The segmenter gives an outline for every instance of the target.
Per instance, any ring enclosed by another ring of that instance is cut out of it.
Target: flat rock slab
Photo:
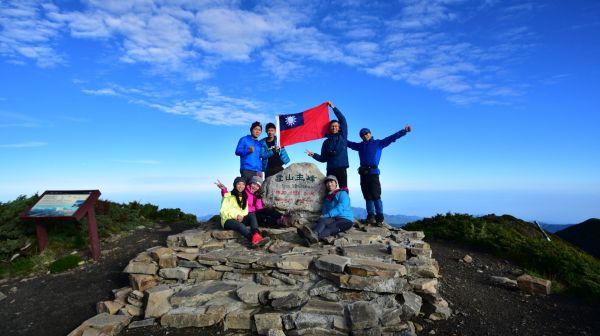
[[[271,288],[266,286],[258,285],[254,284],[250,284],[237,289],[236,293],[240,300],[246,303],[253,305],[259,305],[259,295],[264,292],[271,290]]]
[[[347,267],[347,273],[353,275],[364,276],[378,276],[386,278],[391,278],[396,277],[403,276],[407,274],[406,268],[404,265],[393,263],[389,263],[371,260],[372,259],[356,258],[352,258],[351,263]]]
[[[322,270],[330,272],[335,272],[339,273],[344,272],[346,265],[350,263],[350,258],[336,255],[328,255],[318,258],[315,262],[315,267]]]
[[[171,306],[169,302],[169,299],[174,292],[174,289],[166,285],[161,285],[148,289],[145,293],[146,308],[144,314],[146,318],[152,318],[150,317],[158,318],[171,309]]]
[[[142,327],[152,326],[156,324],[156,322],[154,318],[148,318],[150,319],[146,319],[132,322],[133,323],[129,324],[128,329],[132,329]]]
[[[242,309],[230,312],[225,318],[224,323],[224,330],[234,329],[247,330],[251,330],[253,325],[253,321],[252,317],[260,310],[257,308],[251,308],[247,309]]]
[[[209,301],[217,297],[221,297],[226,296],[232,293],[237,289],[236,285],[229,284],[219,281],[206,281],[199,284],[186,288],[174,294],[170,300],[171,304],[178,306],[188,306],[195,305]]]
[[[409,289],[407,280],[403,278],[384,278],[376,276],[363,277],[352,275],[344,274],[339,276],[338,281],[339,287],[349,289],[372,292],[383,293],[395,293],[399,294],[408,289]]]
[[[347,307],[350,319],[351,327],[352,331],[376,327],[379,323],[377,314],[373,306],[370,302],[363,301],[359,301],[348,305]]]
[[[310,264],[315,257],[308,255],[294,255],[282,257],[282,259],[276,263],[276,266],[281,269],[294,270],[306,270],[309,268]]]
[[[166,279],[170,279],[183,280],[187,279],[190,271],[190,268],[181,267],[177,267],[173,268],[161,268],[158,275]]]
[[[266,313],[264,314],[258,314],[254,315],[256,330],[259,335],[265,335],[272,329],[279,330],[283,330],[283,326],[281,318],[281,314],[277,313]]]
[[[343,237],[349,242],[351,243],[364,245],[375,244],[381,241],[385,236],[389,235],[389,232],[388,232],[382,236],[382,235],[378,233],[374,233],[364,232],[352,230],[347,232]]]
[[[341,303],[335,302],[331,302],[312,298],[302,307],[301,311],[307,313],[317,314],[324,315],[333,315],[344,316],[344,307]]]
[[[206,307],[200,306],[202,307],[180,307],[172,310],[161,317],[161,325],[169,327],[181,328],[190,327],[205,327],[214,325],[222,321],[225,316],[225,306],[210,306]]]
[[[423,278],[417,278],[419,279],[414,279],[409,281],[410,285],[413,287],[416,292],[428,294],[432,294],[437,293],[437,289],[438,281],[437,279]]]
[[[85,333],[87,329],[93,329],[105,335],[117,335],[130,321],[132,316],[118,315],[111,315],[107,313],[101,313],[89,319],[84,322],[77,328],[67,335],[70,336],[81,336]]]
[[[331,328],[333,324],[333,316],[322,315],[317,313],[302,312],[297,315],[294,321],[294,324],[297,329],[302,329],[325,328]]]
[[[260,258],[265,256],[265,254],[261,253],[248,253],[247,251],[243,251],[229,256],[227,257],[227,261],[233,263],[251,265],[250,264],[254,263],[260,259]]]
[[[386,260],[391,259],[391,255],[388,252],[387,246],[382,244],[373,244],[369,245],[349,246],[342,247],[342,255],[349,257],[366,258],[375,258],[381,260]]]
[[[299,307],[303,305],[308,301],[309,297],[306,293],[302,292],[293,292],[285,296],[275,299],[271,303],[272,307],[278,310],[290,310]]]
[[[158,265],[155,264],[157,263],[151,262],[145,262],[131,261],[124,270],[123,272],[128,273],[143,274],[154,275],[157,273],[158,269]]]

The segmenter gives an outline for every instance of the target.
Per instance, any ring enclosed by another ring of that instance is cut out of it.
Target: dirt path
[[[34,335],[63,336],[69,333],[84,321],[96,314],[96,302],[104,300],[112,299],[112,290],[130,285],[126,275],[122,272],[129,260],[142,251],[150,247],[158,245],[165,245],[166,236],[192,228],[186,224],[175,224],[164,227],[172,230],[138,229],[116,241],[110,242],[102,242],[103,256],[99,262],[90,264],[67,272],[55,275],[44,275],[29,279],[20,280],[12,280],[0,285],[0,291],[8,296],[0,302],[0,335],[6,336],[13,335]],[[16,288],[16,292],[11,293],[11,289]]]
[[[420,319],[419,323],[424,328],[419,335],[430,335],[433,330],[437,335],[600,335],[600,303],[591,304],[579,299],[556,295],[546,297],[525,295],[521,293],[489,284],[490,275],[514,277],[516,267],[502,260],[476,250],[448,242],[431,240],[434,256],[441,266],[441,295],[448,300],[455,313],[449,320],[433,322]],[[0,285],[0,291],[9,296],[0,302],[0,335],[66,335],[84,321],[96,314],[95,306],[98,301],[112,299],[111,290],[128,285],[127,277],[122,271],[130,259],[147,248],[158,245],[164,245],[168,235],[180,232],[191,227],[190,225],[171,225],[171,232],[147,229],[137,230],[128,236],[117,241],[103,244],[103,249],[109,251],[100,262],[58,275],[45,275],[24,281],[12,280]],[[199,331],[192,329],[164,329],[157,326],[123,331],[122,335],[180,335],[221,334],[220,329]],[[467,253],[475,259],[472,264],[457,262]],[[16,292],[9,291],[16,286]]]

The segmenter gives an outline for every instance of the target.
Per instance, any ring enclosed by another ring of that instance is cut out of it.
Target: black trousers
[[[247,239],[250,240],[253,233],[258,231],[258,226],[256,217],[254,213],[250,213],[243,218],[242,222],[240,222],[235,219],[229,219],[224,223],[223,228],[227,230],[233,230],[238,232]],[[250,230],[245,226],[250,225]]]
[[[381,186],[379,178],[379,174],[361,174],[360,177],[360,181],[361,189],[363,196],[365,200],[377,200],[381,198]]]
[[[338,188],[346,188],[347,186],[347,168],[334,168],[332,169],[327,169],[327,175],[335,175],[338,180]]]
[[[272,208],[263,208],[255,211],[254,213],[258,222],[259,226],[264,227],[279,227],[278,220],[281,218],[282,214]]]

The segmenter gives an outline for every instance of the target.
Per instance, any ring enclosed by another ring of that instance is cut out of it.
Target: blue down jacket
[[[250,135],[248,135],[241,138],[240,139],[236,148],[235,153],[238,156],[240,156],[240,170],[246,170],[258,172],[262,171],[262,164],[260,156],[261,150],[261,143]],[[251,153],[249,150],[250,145],[254,147],[254,152]]]
[[[404,129],[403,129],[381,140],[377,140],[372,138],[368,141],[363,141],[359,143],[348,141],[348,147],[353,150],[358,151],[360,161],[360,165],[364,167],[368,166],[373,167],[378,167],[381,155],[382,149],[388,146],[407,133]],[[371,168],[369,174],[380,174],[379,168]]]
[[[348,193],[346,189],[337,189],[331,194],[325,196],[324,202],[322,210],[322,215],[325,217],[335,218],[336,217],[341,217],[353,221],[353,212],[351,206],[350,199]]]

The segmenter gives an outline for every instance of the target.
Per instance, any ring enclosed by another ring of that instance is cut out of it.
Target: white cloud
[[[9,59],[18,62],[22,58],[34,60],[39,67],[50,67],[63,62],[63,57],[51,46],[54,39],[59,35],[60,23],[49,19],[45,14],[46,12],[50,13],[56,8],[52,6],[41,6],[35,1],[18,1],[13,2],[4,2],[0,3],[0,55]]]
[[[251,99],[234,97],[222,94],[218,88],[212,87],[199,86],[194,96],[201,96],[200,98],[188,99],[181,99],[176,92],[157,91],[153,89],[128,88],[112,84],[109,88],[94,90],[81,90],[84,92],[99,95],[105,95],[122,97],[132,103],[149,107],[165,113],[189,117],[204,123],[218,125],[243,125],[258,120],[266,120],[270,117],[264,112],[265,104]]]
[[[469,40],[469,35],[447,33],[447,29],[469,24],[469,19],[492,7],[507,15],[533,11],[533,3],[503,6],[497,0],[488,0],[478,4],[465,0],[405,0],[398,2],[335,2],[335,12],[319,1],[308,5],[304,1],[243,3],[239,1],[145,0],[126,1],[112,0],[83,0],[81,9],[66,9],[50,3],[42,4],[32,1],[0,4],[0,53],[8,62],[21,63],[25,60],[35,60],[39,66],[49,66],[67,62],[65,57],[58,52],[58,40],[67,34],[74,39],[99,40],[107,56],[126,64],[146,64],[152,73],[177,80],[202,81],[213,76],[223,62],[237,62],[259,65],[277,81],[292,79],[316,72],[321,67],[337,63],[377,76],[405,81],[410,84],[442,91],[452,95],[511,97],[498,94],[498,88],[507,86],[498,75],[505,60],[513,60],[530,47],[535,34],[528,25],[510,25],[503,18],[502,27],[483,42]],[[218,104],[209,94],[205,99],[170,101],[153,100],[136,92],[126,92],[124,88],[111,87],[103,89],[84,89],[85,93],[99,95],[121,95],[169,113],[190,115],[203,122],[222,123],[223,113],[230,113],[242,120],[256,116],[256,111],[218,96]],[[484,78],[488,89],[480,88]]]
[[[27,148],[40,147],[48,145],[46,142],[40,142],[33,141],[29,142],[11,144],[0,144],[0,148]]]
[[[117,93],[111,88],[104,88],[102,89],[93,90],[89,89],[82,89],[82,92],[94,95],[98,95],[111,96],[117,95]]]
[[[406,1],[407,5],[402,10],[401,18],[396,23],[398,27],[410,29],[421,29],[430,27],[448,21],[456,20],[456,14],[448,8],[448,4],[459,2],[462,1],[445,1],[435,0],[431,1],[415,0]]]
[[[257,120],[265,120],[269,117],[264,113],[259,112],[261,104],[252,100],[236,98],[222,95],[217,88],[209,88],[205,89],[206,97],[192,100],[177,101],[170,103],[154,103],[143,100],[135,100],[133,102],[154,108],[166,113],[187,116],[204,123],[216,125],[244,125]]]

